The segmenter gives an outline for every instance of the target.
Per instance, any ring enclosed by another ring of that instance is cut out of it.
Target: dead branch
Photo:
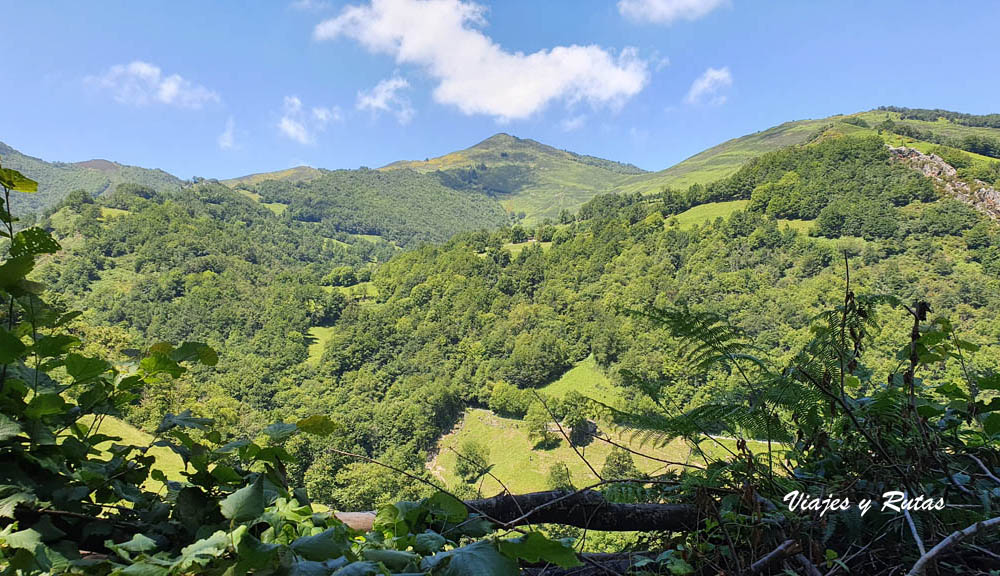
[[[796,541],[792,539],[788,539],[783,542],[773,550],[753,563],[750,567],[750,573],[756,574],[761,572],[771,565],[781,561],[790,555],[795,554],[798,548]]]
[[[907,576],[918,576],[924,574],[927,564],[934,560],[938,556],[965,538],[1000,525],[1000,517],[996,517],[988,520],[975,523],[962,530],[954,532],[936,545],[920,557],[907,574]]]

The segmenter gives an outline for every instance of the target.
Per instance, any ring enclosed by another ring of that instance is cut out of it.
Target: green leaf
[[[500,540],[499,545],[500,551],[508,556],[516,559],[520,558],[532,563],[544,561],[566,568],[582,565],[572,548],[559,541],[551,540],[538,532],[532,532],[523,537],[509,540]]]
[[[485,576],[517,576],[519,573],[518,562],[499,552],[495,546],[489,541],[480,541],[469,545],[437,554],[429,558],[425,558],[421,565],[422,569],[435,572],[441,576],[466,576],[470,575]]]
[[[981,390],[1000,390],[1000,373],[996,373],[980,377],[977,382],[978,386]]]
[[[449,494],[438,491],[426,500],[426,504],[430,511],[436,515],[443,516],[450,522],[455,523],[465,521],[468,517],[468,510],[462,501]]]
[[[307,560],[322,561],[339,557],[346,554],[351,548],[346,528],[342,525],[330,528],[318,534],[299,538],[292,542],[291,547],[294,552]]]
[[[133,535],[132,539],[123,543],[114,546],[131,553],[137,553],[148,552],[156,549],[157,545],[154,540],[140,533]]]
[[[383,574],[381,567],[375,562],[365,561],[367,562],[355,562],[341,568],[334,572],[331,576],[374,576]]]
[[[31,529],[26,529],[0,537],[5,545],[12,548],[23,549],[30,551],[34,551],[36,547],[42,543],[42,539],[41,535],[38,531]]]
[[[166,373],[175,378],[187,371],[175,361],[166,355],[156,352],[152,352],[140,361],[140,368],[149,375],[155,375],[161,373]]]
[[[983,420],[983,428],[987,435],[992,436],[1000,434],[1000,413],[992,412]]]
[[[270,425],[264,429],[264,433],[274,442],[279,442],[288,438],[297,432],[299,429],[296,424],[290,423],[277,422]]]
[[[46,394],[40,394],[32,398],[25,411],[25,415],[29,418],[34,419],[38,419],[42,417],[63,412],[65,408],[66,404],[60,395],[56,393],[50,393]]]
[[[8,259],[3,265],[0,265],[0,288],[7,289],[15,285],[31,271],[34,265],[34,258],[28,254]]]
[[[405,570],[409,567],[414,569],[421,560],[421,556],[410,552],[394,550],[389,550],[369,549],[362,552],[363,557],[367,560],[380,563],[394,572]]]
[[[83,382],[95,378],[111,368],[111,365],[103,359],[85,357],[75,353],[67,354],[65,362],[66,369],[70,376],[77,382]]]
[[[144,561],[139,561],[113,573],[117,576],[119,575],[126,576],[167,576],[170,568]]]
[[[198,565],[205,565],[213,559],[220,556],[225,553],[231,541],[230,535],[220,529],[207,538],[201,539],[182,549],[180,558],[175,566],[181,571],[187,570],[193,566]]]
[[[258,476],[256,480],[251,484],[242,488],[231,494],[221,502],[220,506],[223,517],[236,522],[248,521],[259,517],[263,512],[265,504],[262,477]]]
[[[57,252],[61,247],[46,230],[36,227],[32,227],[20,231],[15,234],[10,247],[10,255],[14,257],[25,255],[52,254]]]
[[[176,427],[187,428],[191,428],[203,430],[214,422],[209,418],[194,417],[189,409],[176,415],[167,413],[157,430],[157,434],[161,433]]]
[[[7,168],[0,168],[0,184],[13,191],[28,193],[35,193],[38,189],[38,183],[15,170]]]
[[[246,566],[252,570],[259,570],[263,572],[269,567],[276,558],[281,546],[273,543],[263,543],[253,535],[249,534],[244,531],[240,537],[237,544],[237,549],[240,564]]]
[[[65,353],[72,347],[80,344],[80,340],[73,336],[66,334],[56,334],[40,338],[31,348],[33,352],[44,358],[54,357]]]
[[[291,565],[288,572],[289,576],[329,576],[330,570],[324,563],[320,562],[305,560],[295,560]]]
[[[170,358],[176,362],[180,362],[197,361],[208,366],[215,366],[218,362],[218,356],[216,351],[206,344],[197,342],[185,342],[178,348],[170,353]]]
[[[17,336],[0,327],[0,364],[10,364],[20,357],[26,348],[23,342]]]
[[[14,512],[16,507],[22,503],[33,503],[38,500],[31,491],[20,490],[17,486],[10,487],[4,487],[4,492],[8,491],[12,488],[16,491],[4,496],[0,501],[0,518],[14,518]]]
[[[324,415],[313,415],[298,421],[296,424],[299,429],[304,432],[321,436],[329,435],[337,430],[340,427],[328,417]]]
[[[447,541],[443,536],[434,532],[428,531],[417,535],[416,534],[413,546],[414,550],[421,554],[430,555],[441,551],[445,545]]]
[[[695,572],[694,568],[686,561],[680,558],[675,558],[668,563],[667,567],[672,576],[684,576],[696,573]]]

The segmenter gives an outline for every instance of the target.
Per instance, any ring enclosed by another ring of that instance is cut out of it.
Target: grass
[[[449,448],[460,449],[464,441],[473,440],[490,447],[489,461],[493,466],[492,473],[504,482],[513,493],[523,493],[547,489],[546,478],[550,467],[557,462],[564,462],[569,469],[574,484],[579,487],[596,482],[597,478],[563,440],[558,447],[547,450],[535,450],[522,421],[500,417],[485,409],[470,409],[465,414],[463,422],[456,430],[442,438],[439,444],[439,453],[429,465],[433,474],[450,486],[462,482],[453,471],[458,458]],[[599,472],[611,448],[607,443],[595,441],[581,450],[587,459]],[[690,452],[682,442],[676,441],[664,448],[645,451],[660,458],[684,461]],[[661,463],[637,457],[636,464],[643,472],[652,472],[663,467]],[[494,495],[503,489],[494,479],[486,478],[482,489],[483,495]],[[618,440],[628,441],[619,435],[611,434]]]
[[[547,474],[552,465],[561,462],[567,464],[574,486],[581,487],[597,482],[598,478],[563,439],[552,449],[535,449],[534,443],[530,441],[523,421],[498,416],[486,409],[469,409],[465,413],[463,420],[454,430],[439,441],[437,454],[428,464],[430,472],[451,487],[460,484],[461,480],[454,472],[458,457],[451,449],[460,450],[465,441],[474,441],[490,447],[489,461],[492,474],[498,478],[514,493],[524,493],[548,489]],[[675,440],[662,447],[646,446],[632,441],[630,435],[609,430],[601,430],[616,442],[651,456],[670,461],[703,464],[703,460],[693,454],[683,440]],[[582,454],[599,473],[612,448],[610,444],[595,439],[590,445],[579,448]],[[664,463],[634,455],[633,460],[640,471],[651,474],[662,473],[666,467]],[[486,477],[482,485],[483,496],[491,496],[503,491],[503,487],[494,479]],[[712,441],[702,442],[702,448],[712,458],[721,458],[725,451]],[[735,441],[724,439],[722,443],[734,451]],[[751,446],[758,450],[764,447],[765,443],[750,441]]]
[[[374,283],[369,281],[370,282],[362,282],[349,286],[340,286],[335,288],[346,296],[351,297],[357,300],[374,300],[378,295],[378,291]]]
[[[335,330],[335,327],[327,327],[313,326],[308,331],[308,338],[309,342],[308,349],[308,357],[307,362],[311,365],[316,367],[319,363],[327,343]]]
[[[103,220],[107,220],[111,218],[123,216],[129,214],[129,211],[125,210],[107,207],[100,207],[101,219]]]
[[[621,399],[620,392],[598,367],[592,354],[578,363],[558,380],[547,385],[539,390],[549,396],[561,398],[571,391],[576,391],[586,397],[611,405],[618,403]]]
[[[96,432],[104,435],[120,437],[122,440],[118,442],[141,446],[147,446],[153,441],[153,437],[147,433],[119,419],[112,417],[105,417]],[[148,453],[156,459],[152,468],[163,472],[170,481],[181,481],[185,478],[181,474],[185,467],[182,459],[175,453],[167,448],[161,447],[151,447]],[[158,490],[163,484],[149,478],[146,483],[145,488],[152,490]],[[106,450],[111,447],[112,441],[96,445],[99,450]],[[93,417],[85,417],[80,421],[85,425],[90,425],[93,421]]]
[[[320,170],[307,166],[298,166],[292,168],[271,172],[252,174],[231,179],[223,180],[222,183],[232,187],[238,184],[243,183],[252,185],[269,180],[284,180],[292,182],[307,181],[317,178],[324,173]]]
[[[808,235],[813,228],[815,223],[813,220],[789,219],[778,219],[779,226],[786,226],[795,230],[804,235]]]
[[[745,200],[733,200],[735,201],[717,202],[704,204],[696,206],[686,211],[667,219],[668,224],[675,222],[677,226],[684,229],[703,224],[707,221],[711,222],[718,218],[724,218],[736,211],[743,210],[749,202]]]
[[[512,243],[507,243],[502,247],[510,251],[511,255],[515,257],[519,254],[526,248],[537,243],[535,240],[528,240],[528,241],[516,244]],[[552,242],[538,242],[544,252],[551,248]]]
[[[274,214],[279,215],[283,214],[287,208],[287,204],[277,203],[260,203],[264,206],[271,210]]]
[[[788,122],[763,131],[733,139],[703,151],[679,163],[664,170],[648,174],[632,177],[616,189],[622,192],[639,192],[645,194],[657,193],[666,187],[683,190],[694,184],[707,184],[733,174],[749,159],[786,146],[803,143],[822,126],[829,123],[828,119]]]
[[[461,424],[440,440],[438,453],[428,465],[434,475],[452,487],[461,481],[454,472],[458,457],[451,449],[460,450],[465,441],[474,441],[490,447],[489,463],[493,465],[492,472],[516,494],[547,489],[546,481],[549,468],[557,462],[566,463],[576,487],[580,487],[597,481],[596,476],[562,438],[554,449],[535,449],[523,421],[499,416],[486,409],[468,409]],[[622,394],[598,367],[593,357],[589,356],[578,363],[558,380],[538,390],[552,397],[563,398],[571,389],[585,396],[610,405],[622,405]],[[691,454],[689,447],[681,440],[675,440],[663,447],[645,446],[631,438],[630,433],[604,429],[614,441],[638,451],[665,460],[703,464],[703,460]],[[612,447],[610,444],[595,439],[589,446],[581,448],[583,455],[599,472]],[[656,473],[664,471],[664,463],[634,455],[634,461],[643,473]],[[486,478],[482,490],[484,495],[493,495],[503,490],[493,478]],[[713,458],[722,457],[725,450],[709,440],[701,446]],[[734,450],[735,440],[720,439],[730,450]]]

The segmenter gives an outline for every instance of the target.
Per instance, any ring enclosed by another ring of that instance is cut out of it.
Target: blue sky
[[[460,149],[501,131],[571,150],[660,170],[719,142],[786,121],[858,111],[884,105],[944,108],[973,113],[1000,112],[1000,48],[996,41],[1000,2],[771,2],[743,0],[468,1],[373,0],[289,0],[270,2],[0,2],[5,23],[0,64],[0,140],[26,153],[49,160],[74,161],[97,158],[164,169],[181,177],[227,177],[306,164],[327,168],[376,167],[398,159],[420,159]]]

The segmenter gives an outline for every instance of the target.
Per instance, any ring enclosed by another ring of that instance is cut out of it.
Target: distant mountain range
[[[500,133],[464,150],[421,161],[396,161],[379,169],[385,172],[408,170],[434,178],[446,189],[484,194],[499,203],[506,212],[530,225],[548,218],[556,219],[563,210],[575,211],[592,197],[606,192],[656,193],[667,187],[685,189],[694,184],[706,184],[732,174],[749,159],[786,146],[800,144],[828,130],[849,133],[861,131],[883,134],[888,143],[922,142],[926,146],[946,144],[962,147],[962,142],[985,141],[987,153],[991,142],[1000,142],[1000,122],[993,116],[975,116],[938,110],[913,110],[902,108],[886,108],[850,115],[790,122],[719,144],[664,170],[650,173],[633,165],[562,150],[535,141]],[[71,191],[80,188],[96,196],[114,188],[118,183],[132,182],[160,190],[183,187],[189,183],[161,170],[122,165],[105,159],[73,163],[49,162],[23,154],[0,142],[0,162],[39,181],[39,193],[25,201],[29,210],[38,210],[53,205]],[[293,183],[317,180],[331,171],[304,166],[279,171],[259,173],[221,181],[233,188],[251,188],[268,181]],[[984,149],[974,143],[964,149],[981,153]]]

